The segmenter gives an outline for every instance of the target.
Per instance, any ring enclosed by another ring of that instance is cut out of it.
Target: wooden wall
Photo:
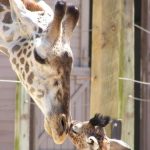
[[[0,150],[12,150],[14,146],[14,131],[15,107],[15,102],[16,92],[15,94],[16,87],[14,83],[4,83],[0,82]],[[0,55],[0,79],[13,80],[17,79],[15,74],[12,70],[10,66],[10,64],[7,57],[1,54]]]

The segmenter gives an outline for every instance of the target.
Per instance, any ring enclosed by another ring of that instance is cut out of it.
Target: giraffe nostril
[[[61,125],[63,131],[66,131],[67,127],[66,117],[63,115],[60,121]]]

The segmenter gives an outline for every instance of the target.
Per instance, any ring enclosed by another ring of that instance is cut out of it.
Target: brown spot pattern
[[[20,57],[22,53],[22,51],[21,49],[17,55],[17,57]]]
[[[44,97],[44,91],[40,90],[37,91],[41,94],[38,94],[37,97],[40,98]]]
[[[29,49],[32,47],[29,45],[28,48]]]
[[[27,51],[27,49],[24,49],[23,52],[25,55]]]
[[[28,44],[29,43],[24,43],[24,46],[27,46]]]
[[[27,55],[27,57],[30,57],[31,55],[31,50]]]
[[[26,41],[26,38],[23,38],[19,41],[22,42]]]
[[[3,28],[4,31],[6,31],[10,29],[9,27],[4,25]]]
[[[57,86],[59,85],[59,81],[58,80],[54,80],[54,84],[52,85]]]
[[[16,64],[16,58],[13,58],[12,61],[13,64]]]
[[[22,58],[20,60],[21,64],[24,64],[25,60],[26,59]]]
[[[20,48],[20,45],[16,45],[12,48],[13,54],[16,50],[17,52]]]
[[[33,82],[34,76],[33,72],[31,72],[28,77],[27,80],[29,84],[32,84]]]
[[[12,22],[12,20],[10,12],[7,12],[4,17],[2,22],[4,23],[11,24]]]
[[[27,74],[29,71],[29,66],[28,62],[26,62],[25,66],[25,70]]]

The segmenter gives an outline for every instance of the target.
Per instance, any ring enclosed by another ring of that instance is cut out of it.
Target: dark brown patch
[[[2,22],[4,23],[11,24],[12,22],[12,20],[10,12],[7,12],[4,17]]]
[[[21,64],[24,64],[25,60],[26,59],[22,58],[20,60]]]
[[[40,90],[37,91],[41,94],[38,94],[37,97],[40,98],[44,97],[44,91]]]
[[[20,51],[17,55],[17,57],[20,57],[22,53],[22,50],[20,50]]]
[[[23,52],[25,55],[27,51],[27,49],[24,49]]]
[[[16,45],[12,48],[13,54],[16,50],[17,52],[20,48],[20,45]]]
[[[63,72],[61,67],[58,67],[57,71],[58,75],[62,74],[62,72]]]
[[[29,49],[32,47],[29,45],[28,48]]]
[[[12,61],[13,64],[16,64],[16,58],[13,58]]]
[[[3,28],[4,31],[6,31],[10,29],[9,27],[4,25]]]
[[[43,32],[42,28],[38,28],[38,33],[42,33]]]
[[[58,80],[54,80],[54,84],[52,85],[57,86],[59,85],[59,81]]]
[[[24,46],[27,46],[28,44],[29,43],[24,43]]]
[[[27,55],[27,57],[30,57],[31,56],[31,52],[33,51],[30,51]]]
[[[36,34],[36,38],[40,37],[40,35]]]
[[[26,41],[26,38],[23,38],[19,41],[22,42]]]
[[[25,80],[25,74],[24,71],[22,75],[24,80]]]
[[[33,82],[34,76],[33,72],[31,72],[28,77],[27,80],[29,84],[32,84]]]
[[[28,62],[26,62],[25,66],[25,70],[27,74],[29,71],[29,66]]]
[[[71,57],[67,51],[65,51],[62,55],[62,62],[65,63],[71,64],[72,62],[73,61],[72,56]]]

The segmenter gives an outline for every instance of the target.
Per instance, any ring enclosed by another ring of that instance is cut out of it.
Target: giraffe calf
[[[84,122],[81,122],[73,121],[70,127],[69,134],[69,136],[73,144],[80,150],[131,150],[128,145],[124,142],[120,140],[112,139],[108,138],[105,133],[104,128],[110,121],[110,117],[106,116],[103,116],[99,114],[96,114],[95,116],[88,121]]]

